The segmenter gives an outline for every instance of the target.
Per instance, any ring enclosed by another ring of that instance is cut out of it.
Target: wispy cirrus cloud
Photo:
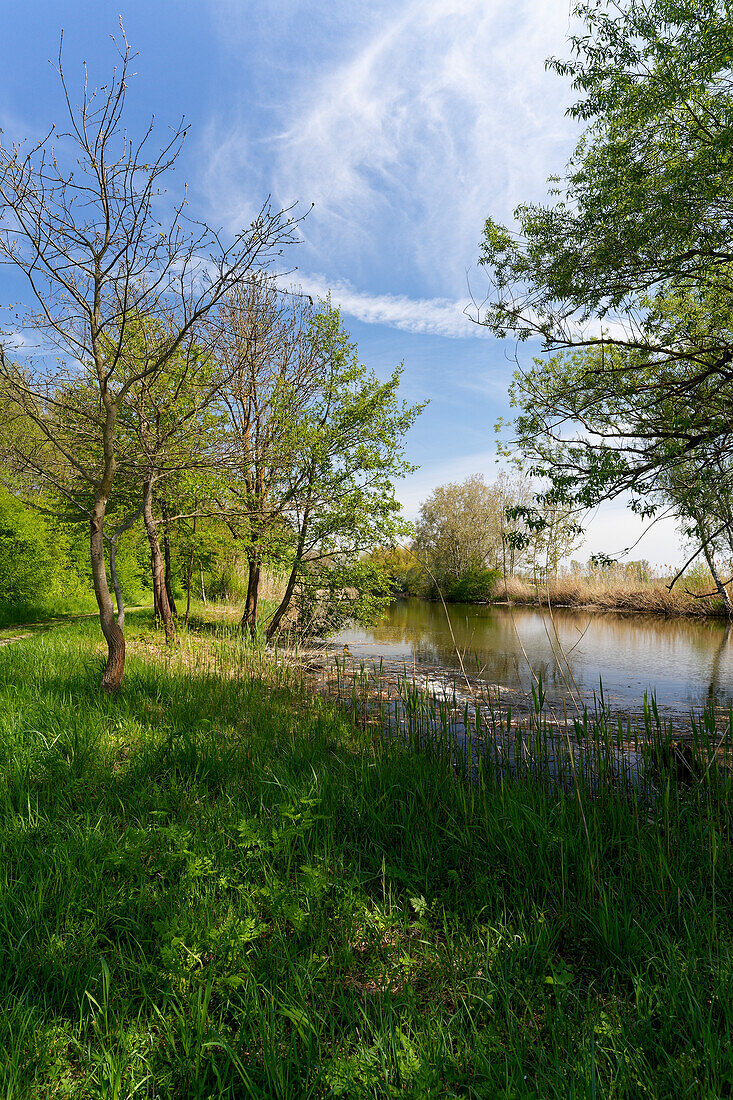
[[[404,295],[376,294],[360,291],[344,280],[329,280],[322,274],[309,275],[299,272],[295,281],[303,292],[315,298],[324,298],[330,293],[334,305],[339,306],[344,313],[365,323],[385,325],[409,332],[451,337],[487,337],[488,331],[470,319],[477,314],[474,304],[469,300],[454,300],[442,298],[415,299]]]
[[[278,202],[315,202],[315,210],[303,227],[309,266],[396,293],[420,285],[420,297],[455,296],[465,284],[465,269],[474,263],[484,218],[489,212],[507,219],[520,199],[542,196],[547,174],[562,167],[574,130],[562,114],[568,87],[543,68],[547,53],[564,51],[568,11],[558,0],[518,0],[509,7],[503,0],[414,0],[368,5],[346,0],[339,8],[339,33],[319,36],[317,50],[305,49],[301,65],[291,58],[277,90],[268,88],[267,130],[260,130],[251,114],[232,125],[213,119],[206,140],[206,185],[211,201],[226,217],[237,218],[253,209],[263,192],[271,191]],[[298,6],[306,36],[305,16],[313,27],[333,28],[332,6],[323,0],[298,5],[285,4],[291,35]],[[226,5],[228,34],[236,36],[236,5]],[[246,17],[256,23],[260,0],[255,0]],[[220,12],[224,0],[210,0]]]

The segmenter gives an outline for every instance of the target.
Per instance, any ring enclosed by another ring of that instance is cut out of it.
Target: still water
[[[547,610],[451,604],[448,608],[452,630],[469,675],[506,690],[506,699],[530,693],[534,676],[541,677],[550,702],[568,704],[574,695],[591,704],[602,680],[604,697],[615,711],[632,713],[640,709],[644,695],[655,693],[660,712],[670,718],[681,718],[709,703],[726,710],[733,702],[733,632],[722,622],[562,610]],[[381,622],[368,630],[351,626],[331,641],[337,653],[347,644],[354,662],[368,664],[382,661],[388,670],[405,670],[426,677],[460,675],[460,664],[442,604],[411,599],[394,602]]]

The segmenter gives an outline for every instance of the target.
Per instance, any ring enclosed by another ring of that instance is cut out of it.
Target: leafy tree
[[[366,561],[374,567],[383,580],[377,594],[395,597],[421,595],[424,589],[426,576],[424,570],[409,547],[400,545],[379,546],[364,556]]]
[[[281,293],[270,281],[252,281],[230,296],[223,311],[217,354],[226,379],[222,392],[229,419],[229,497],[223,511],[234,537],[245,547],[248,561],[248,590],[242,625],[255,633],[261,569],[268,567],[284,574],[285,593],[266,627],[268,638],[275,635],[288,614],[295,610],[301,628],[331,630],[346,614],[365,618],[377,613],[376,591],[384,579],[362,555],[407,531],[394,496],[393,479],[412,469],[403,458],[402,438],[422,408],[398,401],[399,368],[383,383],[362,365],[337,312],[327,301],[318,312],[299,295]]]
[[[219,501],[233,538],[244,548],[248,565],[248,585],[242,624],[254,634],[256,628],[260,578],[263,567],[284,568],[293,535],[289,517],[296,497],[306,480],[309,463],[308,412],[323,383],[310,338],[312,307],[304,296],[280,292],[272,279],[253,279],[235,288],[221,305],[214,351],[222,375],[221,402],[227,421],[227,439],[221,462],[228,469],[229,481]]]
[[[259,264],[270,262],[293,235],[288,213],[264,207],[250,227],[224,246],[216,230],[184,218],[185,199],[165,216],[157,195],[164,176],[174,165],[186,132],[182,125],[173,131],[159,150],[151,148],[151,127],[137,141],[130,136],[123,120],[131,54],[125,42],[112,80],[96,94],[85,83],[79,107],[74,106],[59,58],[59,70],[69,126],[67,133],[55,129],[34,147],[0,145],[0,260],[12,264],[25,279],[31,302],[19,322],[37,334],[39,345],[56,353],[56,367],[42,356],[19,365],[0,349],[0,378],[4,397],[37,427],[28,447],[20,435],[15,439],[15,458],[64,494],[83,484],[83,495],[90,495],[90,556],[95,594],[109,654],[102,678],[103,691],[116,691],[121,685],[126,653],[121,613],[115,617],[105,564],[105,517],[114,493],[118,461],[119,412],[134,388],[162,371],[226,293]],[[131,357],[127,326],[139,318],[176,317],[175,327],[161,326],[155,346],[146,345],[142,358]],[[97,401],[79,406],[71,400],[81,364],[90,366]],[[15,314],[8,318],[8,328],[18,326]],[[66,483],[69,470],[73,471],[72,488]],[[80,460],[79,449],[94,462]]]
[[[489,599],[497,574],[530,568],[534,573],[557,573],[558,564],[573,548],[578,531],[567,510],[553,503],[543,502],[540,514],[533,504],[535,490],[528,479],[520,475],[510,476],[503,472],[488,486],[480,474],[475,474],[459,484],[452,482],[437,487],[421,505],[414,546],[417,559],[422,561],[443,593],[457,600]]]
[[[733,620],[733,602],[726,586],[733,577],[725,581],[721,578],[716,560],[721,554],[729,560],[733,560],[733,505],[731,473],[719,455],[707,457],[702,464],[691,459],[678,463],[666,471],[662,486],[661,497],[671,505],[683,533],[692,545],[693,553],[685,564],[685,570],[699,554],[703,556],[728,618]]]
[[[576,4],[574,12],[585,26],[572,39],[571,60],[548,62],[558,73],[569,76],[580,98],[569,113],[587,126],[563,179],[555,180],[552,205],[523,205],[517,211],[518,235],[490,220],[486,222],[481,259],[493,279],[492,300],[484,320],[499,336],[540,337],[554,358],[517,373],[512,400],[522,408],[514,426],[515,441],[530,457],[530,472],[551,478],[554,501],[587,506],[627,490],[642,514],[656,510],[655,492],[688,461],[702,469],[730,465],[733,404],[733,255],[730,240],[733,181],[731,142],[733,111],[733,25],[728,0],[591,0]]]
[[[170,530],[185,496],[197,491],[203,508],[211,512],[211,501],[204,500],[207,490],[203,483],[197,483],[196,474],[202,473],[207,484],[220,457],[217,445],[221,416],[214,408],[221,389],[221,378],[206,348],[201,345],[201,331],[192,329],[162,370],[151,371],[131,390],[120,411],[119,434],[120,474],[132,499],[140,501],[136,514],[141,513],[150,548],[155,613],[165,630],[167,642],[175,638],[175,606],[171,589]],[[145,362],[149,353],[154,355],[165,332],[172,334],[178,325],[174,314],[161,318],[140,318],[137,323],[129,322],[124,352],[136,362]],[[164,546],[161,550],[158,526],[158,510],[163,523]],[[181,509],[190,515],[191,507]]]
[[[27,507],[0,487],[0,590],[3,602],[23,602],[58,594],[65,572],[68,578],[70,564],[62,542],[57,541],[44,516],[38,511]]]
[[[503,484],[487,485],[482,475],[476,474],[459,483],[448,483],[437,487],[421,505],[414,546],[418,559],[423,560],[441,587],[451,587],[470,574],[475,576],[492,569],[497,570],[501,567],[506,499]]]
[[[296,431],[301,442],[300,465],[289,472],[287,521],[291,536],[284,596],[267,626],[267,637],[272,638],[293,604],[300,623],[323,632],[335,630],[348,618],[369,622],[377,616],[384,603],[377,595],[385,579],[365,558],[371,550],[410,532],[394,494],[394,481],[414,469],[404,458],[403,439],[425,405],[409,405],[397,397],[402,367],[397,367],[385,382],[359,362],[357,349],[343,325],[339,311],[327,299],[312,320],[307,334],[317,378],[307,407],[303,407]]]

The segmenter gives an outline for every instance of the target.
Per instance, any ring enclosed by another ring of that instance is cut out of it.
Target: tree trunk
[[[165,572],[164,577],[167,596],[170,609],[173,616],[177,616],[177,610],[172,590],[171,579],[171,561],[169,535],[168,513],[166,504],[161,500],[161,512],[163,520],[164,533],[163,534],[163,548],[165,567]]]
[[[278,631],[280,623],[287,612],[291,602],[297,578],[301,558],[297,558],[292,567],[284,595],[269,624],[267,630],[266,635],[268,642],[272,639]]]
[[[306,539],[308,530],[311,511],[311,497],[310,492],[303,513],[295,556],[284,595],[269,624],[266,634],[268,642],[275,635],[284,616],[289,608],[305,550]]]
[[[187,590],[187,597],[185,619],[185,625],[188,626],[189,622],[191,599],[191,589],[194,554],[194,546],[192,541],[191,546],[187,571],[187,580],[186,584]],[[196,517],[194,514],[193,521],[193,536],[195,536],[196,528]],[[195,507],[197,507],[197,501],[195,501]]]
[[[122,629],[124,628],[125,612],[123,598],[116,570],[116,550],[117,534],[110,539],[110,550],[109,557],[111,577],[115,594],[117,607],[117,616],[116,621],[118,626]]]
[[[102,691],[109,694],[116,693],[121,688],[125,659],[125,643],[123,631],[116,621],[105,566],[103,529],[107,498],[98,492],[95,497],[90,526],[90,548],[92,572],[95,594],[100,614],[100,623],[108,648],[108,656],[103,672],[101,684]]]
[[[185,619],[185,625],[188,626],[190,613],[191,599],[191,589],[194,553],[193,547],[190,552],[189,561],[187,571],[187,586],[186,591],[187,593]]]
[[[704,553],[709,569],[718,591],[721,597],[729,620],[733,620],[733,604],[726,588],[722,581],[714,563],[714,559],[708,543],[706,542],[703,547]]]
[[[152,507],[152,481],[148,479],[144,482],[143,493],[143,517],[150,546],[155,609],[155,613],[163,623],[167,643],[172,643],[175,639],[175,626],[168,599],[164,577],[165,569],[158,538],[157,529]]]
[[[248,564],[248,587],[244,613],[241,621],[242,629],[248,629],[253,640],[256,635],[256,627],[260,577],[260,563],[256,557],[251,557]]]

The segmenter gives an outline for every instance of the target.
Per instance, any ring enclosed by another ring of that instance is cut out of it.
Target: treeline
[[[368,558],[387,579],[384,594],[471,603],[504,602],[699,616],[729,614],[718,587],[721,573],[733,573],[733,554],[714,560],[711,549],[699,560],[688,561],[681,581],[670,568],[656,572],[646,559],[617,560],[605,553],[595,553],[584,563],[570,558],[582,536],[574,510],[552,503],[548,496],[539,495],[530,478],[503,473],[488,485],[481,475],[473,475],[462,482],[439,485],[421,505],[411,541],[403,546],[377,548]]]
[[[156,614],[170,641],[175,637],[177,613],[188,621],[192,594],[242,600],[243,625],[255,634],[263,575],[277,576],[279,598],[261,627],[269,638],[292,619],[308,630],[330,631],[348,618],[370,618],[379,611],[384,583],[376,564],[364,557],[373,546],[405,533],[391,480],[406,468],[400,441],[419,410],[398,401],[399,369],[382,382],[361,364],[337,313],[327,302],[314,305],[296,293],[280,291],[272,279],[259,275],[228,292],[208,321],[205,346],[192,340],[159,371],[130,387],[119,408],[115,426],[115,474],[105,513],[105,581],[116,594],[117,622],[122,628],[125,600],[152,595]],[[95,496],[77,467],[100,468],[104,443],[93,438],[96,410],[95,386],[88,370],[46,389],[42,401],[39,374],[5,358],[0,380],[7,405],[14,410],[4,430],[4,477],[16,495],[3,491],[0,572],[3,601],[30,601],[34,595],[90,591],[95,576],[87,542]],[[136,350],[160,341],[161,320],[154,317],[127,323],[126,341]]]
[[[345,617],[368,618],[380,609],[382,580],[364,554],[407,533],[393,491],[393,479],[408,470],[401,441],[420,410],[398,399],[400,367],[382,381],[362,365],[336,308],[283,287],[276,273],[298,233],[293,212],[264,205],[252,223],[231,239],[189,216],[184,202],[168,207],[159,196],[163,180],[176,161],[186,131],[180,129],[155,153],[149,130],[136,145],[123,121],[130,52],[125,48],[113,79],[97,94],[84,88],[78,108],[64,95],[71,121],[33,149],[0,146],[0,257],[25,279],[31,305],[16,315],[22,341],[8,331],[0,351],[0,472],[5,485],[2,600],[27,598],[32,591],[92,587],[108,652],[101,686],[115,692],[123,681],[125,599],[142,587],[152,591],[156,616],[170,642],[176,637],[175,575],[186,593],[187,616],[193,579],[224,577],[244,565],[243,625],[255,635],[262,578],[268,571],[283,579],[279,601],[263,627],[270,638],[292,617],[310,629],[331,629]]]
[[[502,576],[525,572],[537,576],[556,575],[562,560],[570,555],[581,533],[569,509],[542,503],[541,523],[534,522],[535,490],[530,480],[519,475],[501,473],[493,483],[486,483],[481,475],[470,476],[461,483],[447,483],[436,488],[421,505],[412,540],[406,547],[381,548],[370,555],[370,561],[390,578],[389,590],[396,595],[417,596],[461,602],[485,602],[491,599]]]

